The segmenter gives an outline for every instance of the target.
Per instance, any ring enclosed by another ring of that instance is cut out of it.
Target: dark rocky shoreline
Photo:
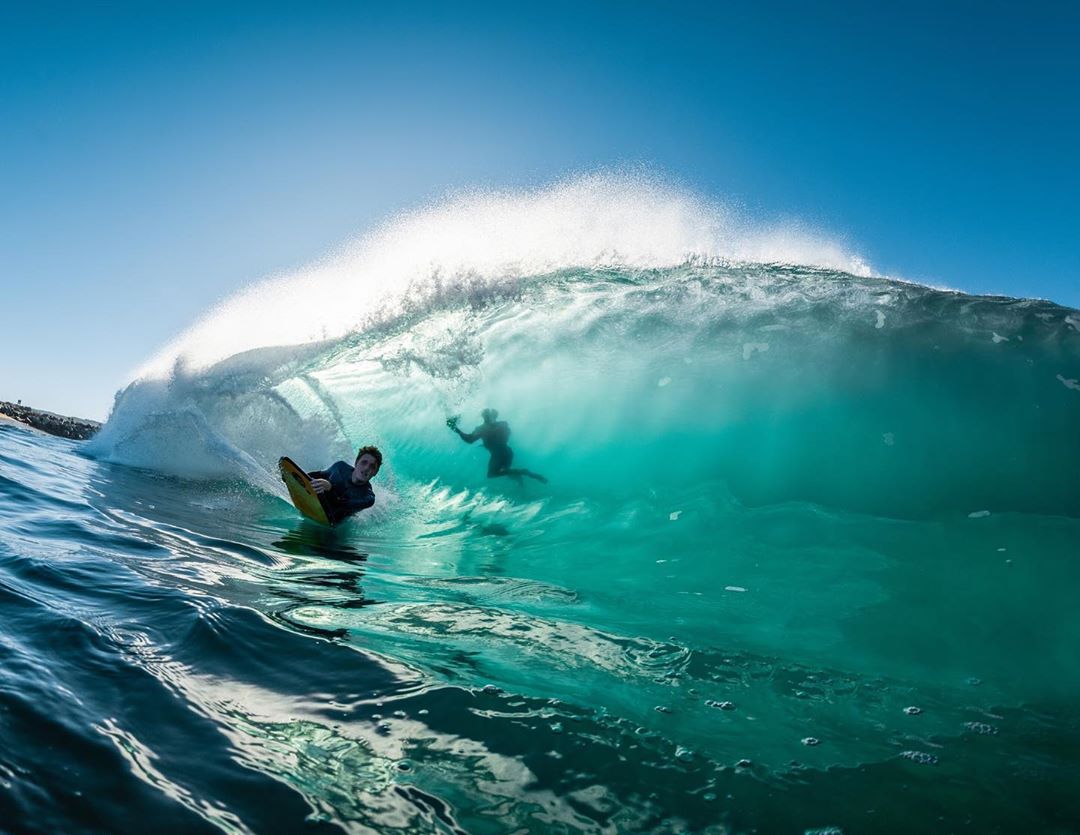
[[[101,424],[95,421],[59,415],[49,412],[38,410],[19,404],[0,401],[0,416],[4,416],[49,434],[76,440],[85,440],[93,436],[100,428]]]

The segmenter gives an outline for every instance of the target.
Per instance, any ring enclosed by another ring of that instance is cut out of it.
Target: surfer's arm
[[[454,430],[461,438],[464,442],[471,444],[483,437],[483,428],[479,427],[471,433],[465,433],[455,427]]]
[[[374,492],[368,484],[366,489],[351,487],[345,491],[331,494],[328,500],[334,504],[337,512],[344,516],[350,515],[373,506],[375,502]]]
[[[307,474],[311,480],[311,486],[315,493],[321,495],[332,489],[332,485],[329,479],[329,471],[312,471]]]
[[[347,513],[352,513],[369,508],[374,505],[375,501],[374,493],[368,490],[367,494],[361,497],[350,497],[348,501]]]

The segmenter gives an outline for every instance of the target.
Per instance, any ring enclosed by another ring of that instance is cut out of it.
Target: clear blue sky
[[[569,3],[96,3],[4,2],[0,8],[0,317],[6,345],[0,368],[0,397],[70,414],[103,418],[126,374],[218,300],[255,278],[308,263],[396,210],[464,186],[526,186],[601,167],[644,163],[706,194],[736,201],[755,216],[799,218],[843,236],[880,271],[972,291],[1043,297],[1080,307],[1080,160],[1080,4],[1068,2],[807,3],[577,2]]]

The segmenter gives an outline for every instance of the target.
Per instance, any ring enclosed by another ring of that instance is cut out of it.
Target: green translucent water
[[[209,677],[185,666],[173,684],[227,729],[248,768],[272,774],[318,809],[319,820],[391,829],[734,831],[1073,831],[1080,813],[1076,804],[1080,625],[1074,605],[1080,570],[1080,314],[1043,302],[980,298],[827,271],[690,265],[666,271],[563,271],[466,297],[450,295],[342,339],[294,350],[260,349],[163,381],[145,380],[126,390],[92,454],[182,477],[163,479],[106,463],[98,504],[148,519],[139,534],[170,549],[170,561],[133,563],[141,577],[257,612],[276,627],[335,651],[314,666],[367,657],[397,683],[381,691],[359,672],[351,701],[316,689],[275,709],[273,676],[253,689],[229,688],[230,661]],[[272,475],[279,454],[315,469],[369,441],[387,453],[375,509],[331,533],[299,521]],[[486,453],[461,443],[443,424],[454,413],[470,428],[489,405],[511,424],[517,463],[547,475],[550,486],[485,479]],[[266,659],[267,669],[294,663],[284,654]]]

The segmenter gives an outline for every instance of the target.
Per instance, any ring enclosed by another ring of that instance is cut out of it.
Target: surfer
[[[376,501],[370,481],[380,470],[383,458],[382,453],[375,446],[364,446],[359,451],[354,465],[350,466],[344,461],[338,461],[326,470],[310,472],[311,486],[318,496],[331,524],[335,524],[352,514],[372,506]]]
[[[498,412],[490,407],[481,411],[483,422],[470,433],[462,432],[457,425],[460,418],[456,416],[447,419],[447,426],[467,443],[471,444],[478,440],[482,440],[484,447],[491,453],[487,473],[488,479],[507,475],[520,483],[524,475],[544,483],[548,480],[543,476],[527,469],[510,467],[513,459],[513,451],[508,444],[510,428],[507,422],[497,420]]]

